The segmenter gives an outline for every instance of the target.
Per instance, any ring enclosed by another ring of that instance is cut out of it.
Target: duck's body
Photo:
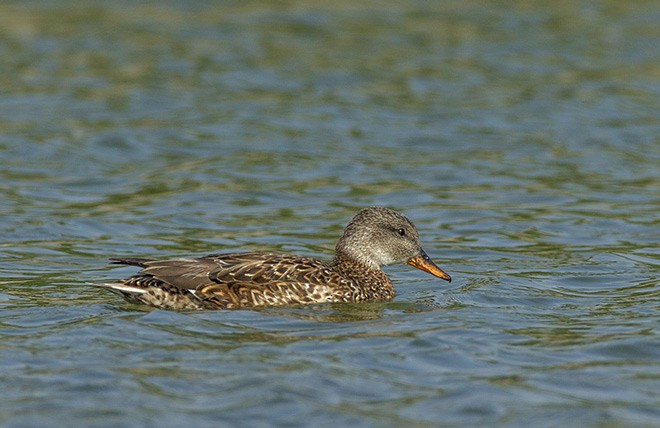
[[[160,307],[183,310],[206,309],[231,309],[244,307],[337,302],[385,301],[394,298],[394,288],[383,271],[367,272],[356,266],[330,264],[314,259],[283,254],[261,253],[212,254],[201,258],[160,260],[132,259],[113,259],[113,263],[135,265],[143,268],[139,273],[123,281],[121,285],[115,284],[112,289],[119,291],[130,301]]]
[[[416,229],[408,219],[393,210],[380,207],[363,209],[352,219],[338,243],[333,261],[328,263],[307,257],[282,254],[253,252],[247,253],[214,254],[199,258],[187,258],[164,260],[154,260],[135,258],[112,258],[113,263],[140,266],[143,270],[119,283],[100,285],[123,296],[129,301],[168,309],[183,310],[230,309],[247,307],[336,302],[390,301],[395,294],[392,284],[380,266],[395,263],[405,262],[450,282],[450,277],[434,264],[420,247]]]

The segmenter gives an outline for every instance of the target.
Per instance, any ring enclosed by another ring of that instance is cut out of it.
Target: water
[[[0,7],[0,190],[0,372],[0,424],[7,427],[76,426],[654,426],[660,425],[659,275],[660,139],[658,68],[660,12],[655,2],[415,2],[161,2],[157,3],[52,1],[4,1]],[[426,252],[455,279],[450,285],[405,265],[387,268],[399,295],[392,303],[181,313],[142,308],[87,284],[123,278],[135,269],[107,265],[108,256],[166,257],[238,250],[276,250],[328,258],[347,220],[361,207],[377,204],[398,208],[417,223]]]

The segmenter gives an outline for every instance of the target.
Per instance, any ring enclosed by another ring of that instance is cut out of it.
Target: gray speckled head
[[[391,209],[383,207],[372,207],[363,209],[356,214],[348,224],[342,237],[337,244],[336,252],[373,267],[405,262],[410,258],[418,255],[422,252],[417,230],[411,221],[401,214]]]
[[[451,281],[451,277],[435,265],[421,247],[418,233],[413,223],[403,215],[391,209],[383,207],[369,207],[358,212],[348,224],[336,247],[336,257],[356,261],[373,269],[377,269],[381,266],[405,262],[417,268],[440,278]]]

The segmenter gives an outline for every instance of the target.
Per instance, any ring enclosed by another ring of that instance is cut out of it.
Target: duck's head
[[[347,226],[336,247],[336,253],[337,257],[350,259],[368,266],[373,269],[377,269],[381,266],[406,262],[410,265],[447,281],[451,281],[451,277],[436,265],[423,250],[420,245],[418,233],[413,223],[403,215],[391,209],[383,207],[371,207],[360,210],[352,219]]]

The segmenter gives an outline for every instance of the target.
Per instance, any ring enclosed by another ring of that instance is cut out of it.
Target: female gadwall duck
[[[404,262],[444,280],[451,281],[451,277],[432,262],[421,247],[417,230],[411,221],[394,210],[382,207],[371,207],[359,211],[348,224],[336,247],[334,259],[327,263],[309,257],[261,252],[214,254],[199,258],[184,258],[165,260],[154,260],[139,258],[112,258],[112,263],[138,266],[142,268],[138,273],[120,282],[100,285],[122,296],[130,302],[177,310],[233,309],[247,307],[334,302],[370,302],[391,300],[396,293],[387,275],[381,270],[381,266]]]

